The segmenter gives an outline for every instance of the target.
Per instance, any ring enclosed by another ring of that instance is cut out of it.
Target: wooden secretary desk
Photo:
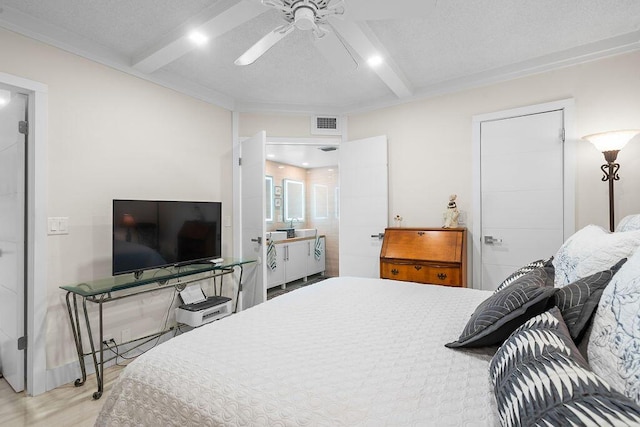
[[[467,228],[386,228],[380,258],[380,277],[389,279],[461,287],[467,287]]]

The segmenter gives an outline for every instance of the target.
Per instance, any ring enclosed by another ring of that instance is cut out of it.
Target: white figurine
[[[446,210],[444,214],[445,221],[443,227],[444,228],[457,228],[459,224],[458,220],[459,216],[459,212],[455,202],[457,195],[453,194],[449,196],[449,202]]]

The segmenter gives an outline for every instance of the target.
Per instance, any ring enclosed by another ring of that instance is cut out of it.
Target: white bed
[[[474,310],[492,292],[376,279],[352,278],[333,278],[301,289],[177,337],[144,354],[128,366],[108,394],[96,426],[119,425],[321,426],[437,425],[442,426],[498,426],[497,414],[487,368],[495,348],[457,351],[443,346],[456,339]]]

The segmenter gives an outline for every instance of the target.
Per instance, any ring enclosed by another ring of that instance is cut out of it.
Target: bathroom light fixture
[[[383,60],[383,58],[379,55],[375,55],[368,58],[367,63],[370,67],[374,68],[382,64]]]
[[[614,202],[614,186],[613,182],[620,179],[618,173],[620,166],[616,161],[618,153],[627,143],[637,135],[640,134],[640,130],[622,130],[605,132],[593,134],[582,137],[582,139],[589,141],[600,151],[604,154],[605,159],[607,163],[602,165],[601,169],[604,175],[601,181],[608,181],[609,185],[609,213],[610,231],[613,232],[615,227]]]
[[[192,42],[198,46],[200,46],[204,45],[208,42],[209,38],[204,34],[198,31],[192,31],[189,35],[188,37]]]

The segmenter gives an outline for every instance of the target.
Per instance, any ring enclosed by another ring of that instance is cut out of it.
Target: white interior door
[[[378,136],[359,140],[343,142],[339,149],[340,195],[339,261],[340,276],[379,277],[379,259],[382,242],[381,236],[388,224],[388,185],[387,136]]]
[[[0,85],[0,368],[7,381],[16,392],[24,390],[25,370],[25,357],[24,350],[18,350],[17,340],[24,335],[24,279],[25,201],[25,135],[19,132],[19,121],[26,121],[26,96],[9,91]],[[10,101],[7,105],[3,100],[10,92]]]
[[[494,290],[501,281],[517,268],[537,259],[546,258],[554,254],[564,241],[564,219],[563,136],[564,122],[563,109],[483,122],[480,127],[481,239],[481,289]]]
[[[240,173],[241,187],[241,251],[243,259],[255,259],[259,262],[244,267],[242,303],[237,306],[245,309],[266,301],[266,264],[262,261],[266,259],[266,245],[264,241],[266,232],[265,215],[265,155],[266,133],[263,131],[242,142],[240,151],[241,159]]]

